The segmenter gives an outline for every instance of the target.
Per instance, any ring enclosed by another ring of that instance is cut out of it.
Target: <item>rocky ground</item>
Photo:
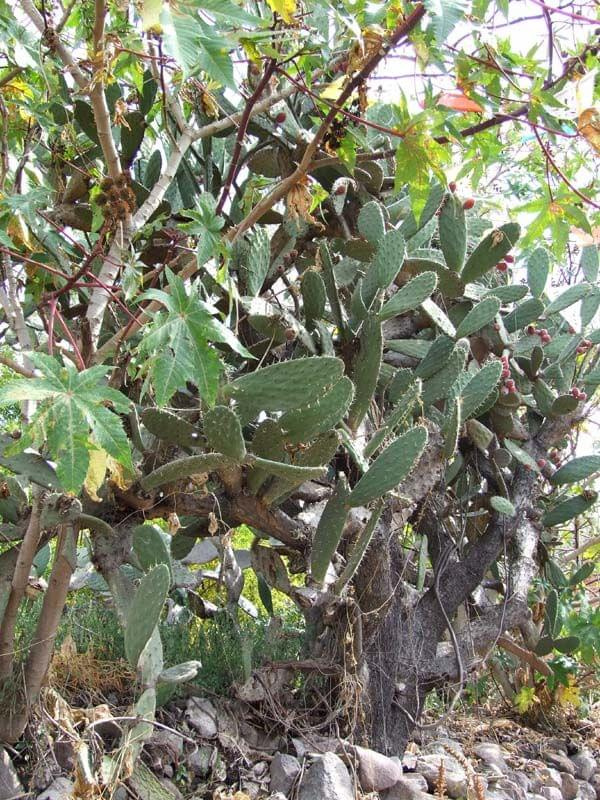
[[[130,797],[142,800],[259,800],[427,800],[444,798],[474,800],[600,800],[600,742],[594,722],[563,725],[544,735],[501,715],[475,708],[465,715],[457,715],[434,730],[422,731],[401,758],[390,757],[335,739],[311,735],[283,737],[252,724],[251,718],[240,712],[240,706],[226,701],[192,697],[164,712],[142,754],[130,770],[130,777],[115,789],[116,800],[126,800]],[[14,800],[29,796],[42,800],[107,796],[100,779],[83,790],[79,779],[75,779],[75,760],[83,741],[88,747],[90,729],[73,717],[71,728],[63,722],[53,727],[40,717],[37,743],[22,748],[0,748],[0,800]],[[106,721],[93,727],[98,752],[110,752],[120,733],[118,718],[111,719],[107,711],[95,711],[96,722],[106,712]]]

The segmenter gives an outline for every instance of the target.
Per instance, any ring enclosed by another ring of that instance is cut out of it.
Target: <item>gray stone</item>
[[[379,793],[380,800],[432,800],[433,796],[420,790],[415,787],[413,782],[402,779],[389,789]]]
[[[563,800],[562,791],[557,788],[553,786],[545,786],[540,789],[540,794],[548,800]]]
[[[449,755],[433,754],[427,754],[419,757],[417,763],[417,771],[425,777],[430,791],[435,793],[440,769],[440,764],[444,761],[446,788],[446,792],[450,798],[454,798],[465,797],[467,790],[468,780],[464,769],[458,760]]]
[[[548,786],[558,789],[562,792],[562,780],[561,775],[556,769],[549,767],[538,767],[532,777],[531,789],[535,793],[541,794],[541,787]]]
[[[366,792],[379,792],[390,788],[400,780],[403,776],[402,766],[395,760],[370,749],[354,746],[353,751],[358,760],[358,775],[361,788]]]
[[[564,800],[574,800],[578,793],[578,783],[572,774],[565,772],[561,773],[562,781],[562,793]]]
[[[528,800],[545,800],[544,796],[534,792],[528,792],[526,796]]]
[[[531,781],[529,777],[523,772],[515,770],[510,770],[508,774],[507,773],[507,778],[519,786],[523,789],[525,793],[529,792],[531,787]]]
[[[201,746],[186,756],[185,762],[186,766],[196,777],[204,779],[210,775],[217,755],[215,748],[211,746]]]
[[[590,783],[594,788],[596,792],[596,796],[597,800],[600,800],[600,772],[596,772],[590,779]]]
[[[403,781],[410,783],[414,788],[427,794],[428,785],[426,780],[422,774],[416,773],[403,774]]]
[[[597,761],[588,750],[583,750],[570,757],[575,769],[575,777],[584,781],[588,781],[596,770],[597,768]]]
[[[578,792],[578,796],[583,800],[596,800],[596,790],[593,785],[586,781],[582,780],[577,780],[578,786],[579,788]]]
[[[74,783],[70,780],[64,777],[58,777],[38,796],[37,800],[71,800],[74,793]]]
[[[575,775],[575,766],[565,753],[546,752],[543,756],[544,760],[552,767],[556,768],[562,773],[568,773],[571,775]]]
[[[183,795],[179,789],[172,781],[165,777],[160,777],[159,780],[160,784],[170,793],[175,800],[183,800]]]
[[[503,776],[503,777],[494,782],[493,786],[504,792],[511,800],[526,800],[526,791],[522,786],[513,780]]]
[[[447,737],[439,737],[437,740],[426,745],[423,749],[423,753],[438,753],[444,755],[452,755],[452,751],[461,755],[464,755],[463,748],[460,742]]]
[[[342,760],[335,753],[328,752],[316,758],[302,777],[297,800],[354,800],[355,795],[350,776]]]
[[[270,792],[280,792],[286,795],[289,793],[296,778],[301,770],[300,762],[294,756],[287,754],[277,753],[271,762],[270,769]]]
[[[485,796],[486,800],[510,800],[510,796],[506,792],[501,789],[497,788],[487,789]]]
[[[491,742],[484,742],[477,745],[473,748],[473,753],[482,761],[487,765],[495,767],[503,774],[507,773],[509,768],[505,758],[505,753],[499,745]]]
[[[267,799],[268,800],[287,800],[286,796],[282,793],[281,792],[277,792],[273,794],[270,794]]]
[[[24,792],[23,787],[19,779],[17,772],[12,763],[12,761],[5,749],[0,746],[0,800],[6,800]]]
[[[209,739],[217,736],[218,729],[217,722],[217,712],[212,702],[205,698],[197,698],[193,697],[188,699],[185,714],[186,719],[189,723],[199,734],[203,738]]]

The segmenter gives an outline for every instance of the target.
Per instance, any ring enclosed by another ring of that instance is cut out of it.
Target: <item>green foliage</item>
[[[16,380],[0,387],[0,405],[9,405],[15,402],[37,400],[40,404],[30,424],[19,441],[4,453],[4,457],[13,455],[29,446],[46,447],[53,460],[57,462],[56,474],[65,491],[77,493],[84,483],[89,465],[89,450],[94,445],[100,447],[128,470],[132,470],[130,446],[118,416],[103,403],[110,403],[117,412],[129,411],[129,402],[125,396],[107,385],[105,379],[110,368],[102,366],[94,367],[79,372],[72,366],[63,367],[58,360],[40,353],[33,353],[30,357],[41,374],[37,378]],[[10,467],[10,460],[5,463]]]
[[[137,667],[142,652],[148,643],[159,621],[161,612],[168,592],[171,579],[169,569],[166,564],[160,563],[151,569],[142,579],[126,612],[125,639],[125,652],[129,661],[132,666]]]

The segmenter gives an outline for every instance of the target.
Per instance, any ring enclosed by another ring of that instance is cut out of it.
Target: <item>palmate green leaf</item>
[[[92,406],[80,404],[81,409],[85,416],[92,430],[92,434],[97,444],[122,465],[129,469],[133,469],[129,441],[124,430],[120,419],[105,406],[99,405]]]
[[[432,25],[436,41],[438,45],[442,45],[454,28],[464,16],[466,12],[468,3],[463,0],[424,0],[424,4],[432,20]]]
[[[65,367],[55,358],[39,353],[32,353],[32,362],[46,377],[17,380],[0,388],[0,405],[29,399],[41,401],[39,406],[23,436],[23,441],[42,447],[46,445],[52,458],[57,464],[56,473],[64,489],[77,494],[86,478],[89,461],[88,450],[93,440],[127,468],[132,469],[129,444],[118,415],[103,404],[109,401],[117,411],[127,412],[130,406],[129,400],[119,392],[106,385],[106,377],[109,367],[97,366],[79,372],[72,366]]]
[[[170,354],[161,354],[156,357],[151,366],[152,382],[154,387],[156,404],[160,407],[167,405],[171,398],[179,388],[183,387],[188,379],[189,373],[182,361]]]

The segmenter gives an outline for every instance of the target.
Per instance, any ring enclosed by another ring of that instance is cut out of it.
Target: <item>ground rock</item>
[[[526,791],[520,784],[515,781],[503,776],[502,778],[495,780],[489,784],[490,789],[497,789],[503,792],[512,800],[526,800]]]
[[[300,763],[297,758],[289,754],[277,753],[271,762],[270,769],[270,791],[283,793],[285,796],[289,793],[295,780],[301,769]]]
[[[413,782],[402,779],[389,789],[379,793],[380,800],[432,800],[433,796],[416,788]]]
[[[548,786],[553,787],[562,791],[562,780],[561,775],[556,769],[549,767],[538,767],[532,777],[532,782],[531,787],[533,792],[540,794],[541,787]]]
[[[355,795],[350,776],[342,760],[336,754],[328,752],[316,758],[302,777],[298,794],[298,800],[354,800]]]
[[[185,716],[190,725],[198,732],[201,737],[206,739],[215,738],[218,732],[217,717],[217,710],[211,701],[205,698],[190,697],[187,702]]]
[[[398,782],[403,776],[402,766],[395,760],[370,749],[354,746],[353,751],[358,760],[358,774],[361,787],[366,792],[378,792],[388,789]]]
[[[513,782],[519,786],[523,789],[525,793],[529,792],[531,788],[531,780],[528,775],[521,771],[515,770],[510,770],[506,777]]]
[[[38,796],[37,800],[71,800],[74,792],[74,786],[73,782],[65,777],[58,777]]]
[[[485,796],[486,800],[511,800],[510,796],[503,790],[499,788],[495,787],[486,791]]]
[[[578,792],[578,797],[582,800],[596,800],[596,789],[589,782],[581,780],[577,781],[579,789]]]
[[[600,800],[600,772],[596,772],[591,778],[589,782],[594,787],[596,794],[597,800]]]
[[[591,778],[597,768],[597,761],[588,750],[583,750],[571,756],[571,760],[575,768],[575,777],[580,780],[587,781]]]
[[[425,777],[430,791],[435,793],[441,763],[443,760],[445,769],[446,791],[447,795],[452,798],[457,798],[466,796],[468,782],[466,772],[458,760],[449,755],[433,754],[426,754],[419,757],[417,764],[417,771]]]
[[[423,753],[437,753],[441,754],[452,755],[452,751],[461,755],[464,755],[462,744],[458,741],[447,737],[440,737],[435,741],[428,744],[423,748]]]
[[[548,800],[563,800],[562,791],[557,788],[553,786],[545,786],[540,788],[540,794]]]
[[[482,761],[487,765],[495,767],[503,774],[507,773],[509,769],[508,765],[505,759],[505,752],[498,744],[490,742],[483,742],[473,747],[473,753]]]
[[[571,775],[575,775],[575,766],[569,757],[565,753],[546,752],[543,756],[544,760],[552,767],[557,769],[562,773],[567,773]]]
[[[562,783],[562,795],[565,800],[574,800],[578,793],[579,789],[577,781],[572,774],[565,772],[561,773]]]
[[[23,786],[20,781],[16,770],[13,765],[10,757],[6,750],[0,746],[0,800],[6,800],[24,792]]]

